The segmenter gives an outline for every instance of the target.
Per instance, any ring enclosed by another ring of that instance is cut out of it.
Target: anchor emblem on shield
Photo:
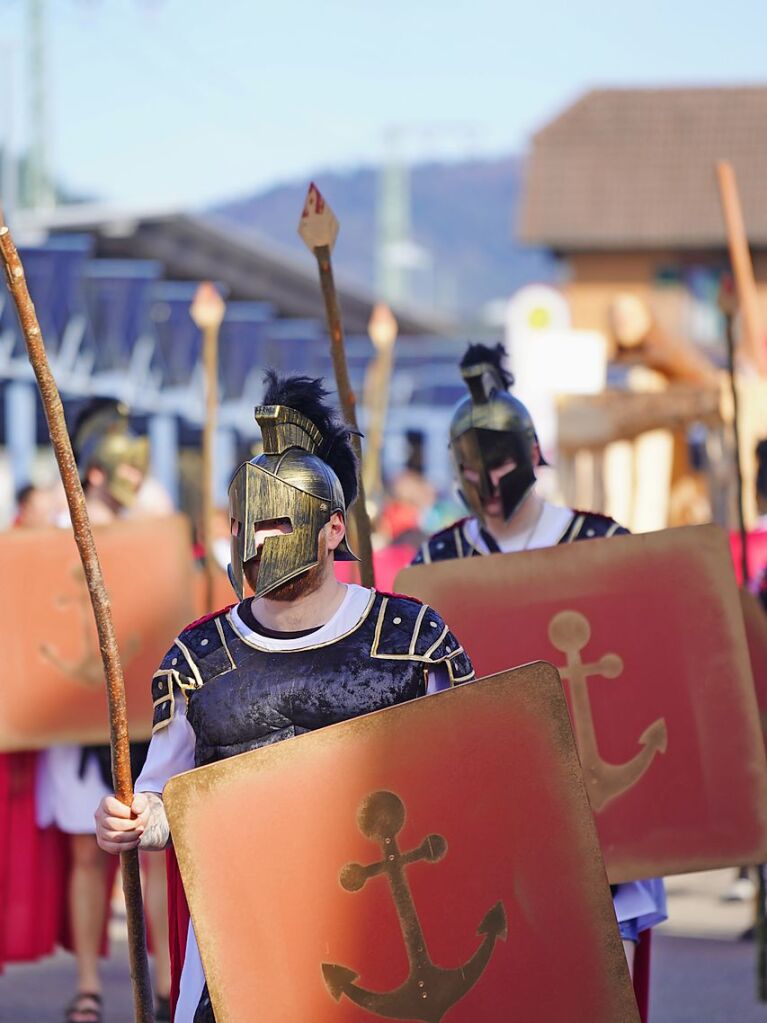
[[[591,629],[588,619],[579,612],[567,610],[558,613],[551,619],[548,631],[550,641],[555,648],[566,655],[568,665],[558,668],[562,679],[569,682],[574,730],[585,781],[591,804],[595,812],[599,812],[620,795],[634,786],[649,768],[656,756],[667,751],[667,726],[664,718],[660,718],[651,723],[638,738],[639,745],[643,747],[634,757],[620,764],[609,763],[600,756],[588,690],[588,678],[595,675],[614,680],[621,675],[624,667],[622,658],[616,653],[605,654],[594,663],[584,663],[581,653],[591,638]]]
[[[385,992],[369,991],[356,984],[357,972],[345,966],[325,963],[322,967],[325,983],[332,997],[338,1002],[344,995],[355,1004],[375,1015],[392,1019],[439,1023],[447,1012],[478,982],[489,962],[497,941],[507,938],[507,924],[504,906],[500,901],[489,910],[476,931],[483,939],[475,954],[462,966],[451,969],[440,968],[431,960],[406,873],[407,866],[417,861],[438,862],[447,854],[447,842],[443,836],[433,834],[426,837],[418,847],[408,852],[400,851],[396,837],[405,823],[405,805],[396,794],[385,791],[371,793],[363,802],[357,816],[361,832],[368,838],[380,844],[383,856],[379,862],[368,865],[349,863],[341,871],[339,881],[347,892],[359,892],[371,878],[383,874],[389,882],[409,961],[409,975],[397,989]]]
[[[72,567],[70,574],[77,585],[77,597],[58,597],[55,603],[57,608],[63,610],[74,604],[78,607],[82,638],[81,654],[75,661],[68,661],[49,643],[42,643],[39,649],[42,656],[51,664],[67,677],[88,687],[97,687],[103,683],[103,664],[99,648],[97,634],[94,627],[86,578],[82,566],[78,563]],[[141,647],[141,639],[137,636],[129,637],[120,653],[124,669]]]

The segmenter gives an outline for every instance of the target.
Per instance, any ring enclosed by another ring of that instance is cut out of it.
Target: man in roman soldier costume
[[[240,466],[230,485],[231,558],[230,579],[240,602],[190,625],[180,633],[153,678],[154,731],[146,763],[138,782],[132,808],[110,797],[103,800],[96,816],[100,847],[114,853],[129,848],[163,849],[169,841],[169,828],[161,794],[168,779],[178,773],[473,679],[470,659],[436,612],[415,600],[337,581],[333,561],[354,559],[346,538],[347,510],[357,496],[357,466],[347,430],[328,406],[321,381],[302,377],[280,379],[270,372],[263,404],[254,411],[263,436],[263,453]],[[178,1023],[203,1023],[214,1019],[192,927],[183,933],[183,967],[175,1018]],[[245,596],[246,581],[255,596]]]
[[[37,818],[39,827],[54,825],[68,837],[70,866],[67,897],[70,938],[77,964],[77,991],[65,1014],[68,1023],[98,1023],[101,1018],[101,986],[98,963],[103,944],[109,905],[111,862],[97,846],[93,815],[102,797],[112,791],[110,747],[63,745],[47,749],[39,756],[37,786]],[[95,399],[82,410],[71,434],[91,522],[102,527],[131,512],[148,469],[148,441],[131,432],[127,408],[113,399]],[[152,932],[160,952],[156,959],[158,1002],[157,1019],[169,1019],[169,967],[166,954],[167,916],[163,863],[153,860],[148,867],[145,896]],[[149,744],[136,742],[130,749],[133,771],[140,770]],[[67,515],[58,525],[70,526]]]
[[[595,538],[602,538],[629,532],[610,517],[550,503],[536,492],[536,468],[544,463],[532,417],[523,403],[508,391],[514,380],[503,365],[506,350],[499,344],[493,348],[480,344],[470,344],[459,367],[470,394],[456,406],[450,426],[450,446],[462,498],[472,514],[433,535],[423,544],[412,564],[425,564],[443,560],[522,551]],[[666,918],[664,884],[658,878],[613,886],[614,903],[630,966],[640,934]]]
[[[468,348],[459,367],[470,394],[455,408],[450,427],[450,444],[461,496],[471,515],[436,533],[424,543],[413,561],[417,564],[492,553],[528,550],[581,540],[629,532],[608,516],[575,510],[548,502],[535,491],[536,467],[545,464],[531,415],[523,403],[508,391],[514,379],[503,366],[505,352],[501,344],[492,349],[482,344],[471,344]]]

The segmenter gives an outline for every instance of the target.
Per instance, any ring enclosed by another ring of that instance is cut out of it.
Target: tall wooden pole
[[[366,492],[374,501],[380,498],[383,490],[382,469],[382,454],[389,399],[389,392],[394,360],[394,350],[398,329],[396,320],[388,306],[380,302],[374,307],[368,326],[368,333],[375,350],[375,356],[368,368],[365,385],[365,399],[367,442],[363,468],[363,476]]]
[[[190,315],[203,334],[203,357],[206,403],[206,412],[203,433],[202,458],[202,536],[204,552],[205,586],[205,613],[213,611],[216,565],[214,555],[214,513],[215,503],[214,454],[218,407],[218,342],[220,327],[225,314],[225,304],[218,291],[211,282],[204,282],[199,285],[190,309]]]
[[[124,680],[108,596],[105,586],[78,471],[67,429],[59,392],[50,368],[38,319],[27,287],[22,263],[7,227],[0,216],[0,251],[10,291],[16,306],[30,362],[33,368],[43,403],[50,436],[67,500],[75,539],[84,571],[96,623],[105,676],[109,709],[113,783],[117,798],[129,807],[133,798]],[[145,939],[144,920],[137,849],[120,854],[128,927],[129,953],[136,1023],[153,1023],[154,1017]]]
[[[734,284],[731,278],[725,277],[720,284],[719,306],[725,318],[729,379],[732,403],[734,452],[736,469],[737,499],[736,503],[741,550],[741,586],[748,590],[750,582],[750,572],[748,554],[748,533],[745,518],[743,499],[743,477],[741,459],[741,442],[739,426],[739,403],[736,379],[735,343],[733,324],[737,303]],[[757,890],[755,902],[756,974],[757,999],[762,1002],[767,1002],[767,878],[764,864],[759,864],[754,868],[757,875]]]
[[[362,475],[362,453],[356,413],[356,399],[349,377],[341,313],[333,276],[331,253],[338,231],[338,221],[315,185],[310,184],[298,232],[317,259],[330,339],[330,347],[338,394],[344,418],[352,434],[352,443],[360,466],[359,493],[352,510],[356,527],[357,552],[360,558],[360,574],[362,586],[373,587],[375,583],[373,562],[371,530]]]
[[[751,259],[734,169],[730,161],[719,161],[715,167],[725,223],[730,257],[738,295],[744,339],[744,350],[760,374],[767,375],[767,352],[765,348],[765,338]]]

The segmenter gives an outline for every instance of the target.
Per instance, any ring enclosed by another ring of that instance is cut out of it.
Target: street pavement
[[[732,881],[734,871],[715,871],[667,879],[670,920],[654,934],[651,1015],[651,1023],[767,1023],[767,1005],[757,1004],[755,997],[755,955],[753,943],[738,938],[751,923],[752,911],[749,903],[727,903],[720,900]],[[38,964],[10,967],[0,979],[0,1021],[11,1023],[59,1023],[63,1018],[62,1008],[73,991],[74,971],[71,956],[61,953]],[[132,1017],[123,921],[118,914],[111,927],[112,957],[104,963],[106,1023],[131,1023]],[[585,1020],[565,1021],[561,1023],[591,1023]]]

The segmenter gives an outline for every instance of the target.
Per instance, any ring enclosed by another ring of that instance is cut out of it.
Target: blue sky
[[[595,85],[767,83],[767,4],[762,0],[730,0],[724,5],[695,0],[539,0],[522,4],[509,0],[327,0],[310,4],[301,0],[218,0],[47,0],[48,87],[52,161],[57,174],[69,187],[126,204],[196,206],[259,189],[279,180],[303,178],[319,169],[377,163],[392,142],[387,129],[400,128],[399,145],[408,157],[481,155],[523,150],[531,133],[584,90]],[[0,138],[7,126],[8,52],[15,50],[15,139],[22,144],[26,130],[24,63],[26,0],[0,0]]]

